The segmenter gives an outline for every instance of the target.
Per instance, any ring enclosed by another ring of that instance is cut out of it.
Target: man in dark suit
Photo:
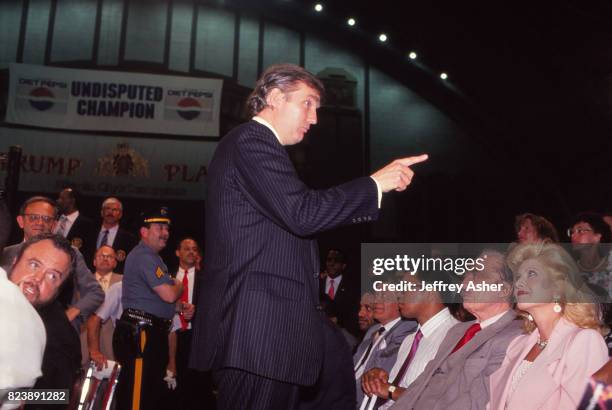
[[[200,409],[214,409],[214,396],[212,392],[212,382],[209,374],[188,368],[188,360],[192,342],[192,322],[198,310],[199,289],[202,279],[202,272],[197,269],[196,264],[199,248],[197,242],[192,238],[187,237],[180,241],[176,250],[176,255],[179,260],[179,266],[175,277],[183,284],[183,292],[179,300],[179,311],[175,318],[180,324],[175,332],[176,340],[176,349],[175,368],[170,370],[176,374],[178,403],[175,407],[179,410]]]
[[[58,223],[56,224],[54,232],[68,239],[74,247],[78,249],[83,255],[88,266],[91,269],[94,252],[95,250],[92,245],[95,238],[95,230],[94,223],[92,219],[80,213],[78,206],[79,202],[79,195],[73,188],[67,187],[62,190],[59,194],[57,202],[60,210],[60,217]]]
[[[207,180],[205,266],[190,364],[200,370],[213,370],[218,390],[218,407],[222,409],[291,409],[301,405],[300,386],[309,386],[328,378],[327,372],[335,371],[337,383],[345,386],[354,385],[351,356],[348,347],[329,324],[318,302],[319,258],[314,234],[340,225],[371,221],[377,218],[381,194],[391,190],[405,190],[414,174],[408,166],[425,160],[426,156],[396,160],[370,177],[363,177],[326,190],[311,190],[300,181],[284,147],[300,142],[310,127],[316,123],[323,87],[318,79],[300,67],[286,64],[271,67],[262,75],[248,101],[254,119],[232,130],[220,143],[210,164]],[[340,396],[330,394],[331,385],[322,383],[314,397],[309,391],[309,398],[321,408],[347,409],[355,406],[354,387]],[[328,359],[336,361],[338,367],[325,366]]]
[[[124,261],[129,253],[137,243],[136,237],[131,233],[120,226],[120,221],[122,217],[123,213],[122,203],[117,198],[109,197],[102,202],[101,212],[102,224],[96,236],[94,254],[97,249],[104,245],[110,246],[115,250],[117,258],[117,266],[114,271],[117,273],[123,273]]]
[[[359,278],[352,278],[347,275],[347,267],[346,258],[343,252],[337,249],[330,249],[327,254],[326,261],[325,277],[319,280],[319,295],[322,302],[324,301],[333,305],[338,315],[338,325],[356,336],[360,335],[358,320],[358,316],[360,296]]]
[[[35,389],[71,389],[77,377],[81,359],[81,353],[78,334],[70,323],[57,299],[60,289],[69,277],[76,264],[76,252],[67,240],[61,236],[48,233],[43,233],[27,240],[21,247],[14,264],[9,274],[9,279],[20,288],[24,295],[40,315],[45,327],[47,338],[41,370],[42,374],[34,386]],[[40,405],[26,405],[25,409],[38,409]],[[65,406],[56,405],[49,408],[64,408]]]

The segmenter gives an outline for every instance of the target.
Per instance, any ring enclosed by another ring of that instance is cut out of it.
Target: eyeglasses
[[[593,232],[593,229],[587,228],[583,228],[579,227],[581,228],[576,228],[574,229],[570,228],[567,230],[567,234],[569,238],[570,237],[574,234],[581,234],[587,232]]]
[[[47,224],[51,223],[55,221],[55,217],[45,215],[35,214],[24,214],[23,216],[27,218],[30,223],[35,223],[41,221]]]
[[[114,255],[100,254],[95,257],[101,259],[114,260],[115,258],[115,256]]]

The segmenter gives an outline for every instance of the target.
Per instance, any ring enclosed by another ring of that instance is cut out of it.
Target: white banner
[[[217,142],[205,141],[183,141],[162,139],[113,137],[0,127],[0,153],[7,153],[11,145],[20,145],[22,149],[19,190],[31,192],[56,194],[67,185],[75,186],[84,195],[183,199],[196,200],[204,199],[206,174],[209,163],[217,146]],[[2,179],[5,175],[5,169],[0,169]]]
[[[44,127],[66,129],[108,131],[121,131],[203,136],[219,136],[219,120],[222,80],[104,71],[69,69],[11,63],[6,121],[12,123]]]

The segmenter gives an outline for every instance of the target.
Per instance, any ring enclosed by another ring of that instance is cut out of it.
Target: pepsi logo
[[[54,104],[55,95],[47,88],[43,87],[39,87],[32,90],[29,94],[30,98],[28,100],[31,106],[36,109],[40,111],[45,111],[51,108]]]
[[[193,98],[187,97],[178,101],[177,107],[177,112],[182,119],[188,120],[192,120],[196,118],[200,115],[201,110],[201,106],[199,102]]]

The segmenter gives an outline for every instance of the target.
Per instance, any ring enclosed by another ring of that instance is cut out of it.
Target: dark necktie
[[[451,353],[451,354],[457,351],[458,350],[470,341],[474,336],[477,333],[481,330],[481,327],[479,323],[473,323],[467,330],[464,335],[459,341]]]
[[[356,371],[362,366],[364,365],[374,345],[378,339],[385,331],[385,330],[384,326],[382,326],[372,335],[372,340],[365,353],[359,363],[355,368]]]
[[[103,234],[100,243],[98,247],[99,248],[102,246],[107,245],[108,240],[109,230],[107,229],[103,231]]]

